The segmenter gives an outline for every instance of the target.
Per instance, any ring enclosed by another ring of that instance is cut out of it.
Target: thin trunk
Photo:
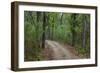
[[[61,13],[60,24],[61,26],[62,24],[62,20],[63,22],[62,18],[63,20],[63,13]]]
[[[49,14],[47,17],[47,28],[48,26],[47,33],[47,38],[45,39],[50,39],[50,27],[49,18]]]
[[[54,38],[53,39],[54,33],[54,18],[53,16],[53,20],[52,23],[53,21],[51,29],[52,28],[51,32],[52,30],[51,37],[52,41]]]
[[[75,38],[76,32],[75,31],[76,19],[76,14],[72,14],[72,46],[76,45],[75,44]]]
[[[41,46],[41,41],[40,43],[41,37],[38,35],[40,34],[39,30],[40,28],[40,24],[39,24],[41,16],[41,12],[36,12],[37,18],[36,30],[37,34],[36,32],[37,36],[36,35],[37,40],[36,38],[37,44],[37,48],[40,48]]]
[[[45,48],[45,31],[46,19],[46,15],[44,11],[43,16],[43,25],[42,29],[43,27],[42,39],[42,48]]]
[[[86,46],[86,23],[87,25],[86,21],[86,17],[87,16],[83,15],[83,20],[82,18],[83,23],[82,26],[83,26],[82,39],[82,48],[85,48]]]
[[[41,12],[37,12],[37,22],[39,22],[41,16]]]

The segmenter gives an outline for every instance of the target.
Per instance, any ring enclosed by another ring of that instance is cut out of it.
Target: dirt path
[[[49,47],[49,49],[52,49],[53,53],[52,51],[52,56],[54,60],[67,59],[78,59],[79,57],[69,51],[68,47],[63,46],[57,42],[49,40],[46,40],[46,47]]]

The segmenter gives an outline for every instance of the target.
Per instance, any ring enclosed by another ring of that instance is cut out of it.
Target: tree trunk
[[[46,17],[47,21],[47,27],[48,27],[47,31],[47,35],[46,39],[50,39],[50,26],[49,19],[49,15]]]
[[[42,39],[42,48],[45,48],[45,31],[46,19],[46,15],[44,11],[43,16],[43,25],[42,29],[43,27]]]
[[[82,26],[83,26],[82,39],[82,48],[85,48],[86,46],[86,17],[87,16],[83,15],[83,20],[82,18],[83,23]]]
[[[39,22],[41,16],[41,12],[37,12],[37,22]]]
[[[63,22],[62,18],[63,20],[63,13],[61,13],[60,24],[61,26],[62,24],[62,20]]]
[[[40,26],[41,12],[36,12],[37,18],[36,30],[37,34],[36,32],[37,36],[36,35],[37,40],[37,47],[40,48],[41,48],[41,37],[38,35],[40,34],[39,29],[41,29]]]
[[[72,30],[71,28],[72,34],[72,46],[76,45],[75,44],[75,38],[76,32],[75,32],[76,20],[76,14],[72,14],[71,19],[72,17]]]
[[[51,29],[52,27],[51,32],[52,30],[51,35],[51,40],[55,39],[53,38],[54,34],[54,18],[53,16],[53,20],[52,23],[53,21],[52,25]]]

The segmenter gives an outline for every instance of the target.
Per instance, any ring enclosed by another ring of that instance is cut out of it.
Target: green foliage
[[[44,49],[41,44],[43,44],[43,38],[46,40],[51,40],[58,41],[64,43],[69,44],[78,49],[75,50],[79,52],[78,53],[82,54],[82,55],[91,53],[90,52],[90,15],[88,14],[71,13],[52,12],[45,12],[45,15],[44,14],[44,12],[27,11],[25,11],[24,14],[24,19],[25,17],[24,21],[25,25],[24,23],[24,37],[25,35],[24,40],[25,50],[27,49],[29,49],[27,50],[32,49],[30,52],[26,51],[25,52],[25,60],[42,60],[44,59],[42,55],[41,54],[42,50]],[[83,41],[82,35],[83,31],[83,19],[82,19],[85,14],[86,18],[86,36],[85,40],[86,40],[85,44],[85,48],[82,47]],[[45,37],[43,37],[43,32],[44,34],[45,32]],[[45,18],[44,20],[44,15],[45,17]],[[43,29],[44,28],[46,29]]]
[[[28,61],[37,61],[44,60],[43,54],[42,56],[41,53],[42,49],[40,48],[36,48],[30,49],[31,48],[27,49],[25,59],[26,61],[30,60]]]

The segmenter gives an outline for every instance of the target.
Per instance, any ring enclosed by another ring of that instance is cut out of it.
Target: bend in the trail
[[[56,41],[46,40],[45,44],[46,42],[46,47],[47,47],[53,51],[52,54],[53,59],[56,60],[69,59],[78,59],[79,57],[74,54],[70,51],[69,52],[69,48],[64,46],[57,42]]]

